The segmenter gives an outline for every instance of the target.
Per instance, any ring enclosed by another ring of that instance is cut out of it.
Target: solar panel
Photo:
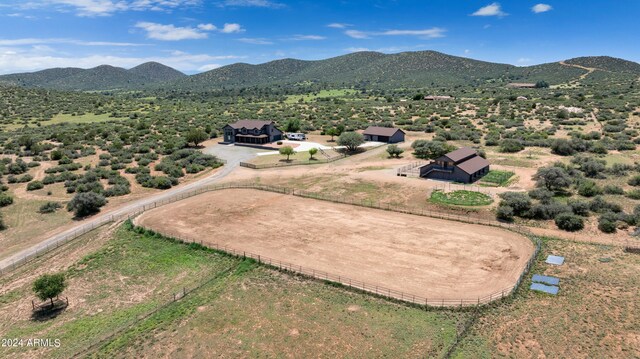
[[[542,283],[550,285],[558,285],[560,280],[559,279],[559,278],[534,274],[532,280],[534,282]]]
[[[533,290],[542,292],[553,295],[557,295],[559,288],[556,286],[551,286],[539,283],[532,283],[530,289]]]
[[[547,258],[546,263],[556,265],[561,265],[565,262],[564,261],[565,258],[561,256],[549,255]]]

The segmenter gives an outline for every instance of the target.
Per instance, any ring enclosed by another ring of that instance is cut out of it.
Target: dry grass
[[[623,252],[621,248],[597,245],[573,243],[559,240],[547,240],[544,253],[533,272],[560,277],[560,294],[556,297],[540,294],[521,288],[521,295],[513,303],[488,310],[459,349],[454,358],[485,358],[506,357],[515,358],[538,357],[573,358],[637,358],[640,350],[640,303],[637,299],[640,286],[640,255]],[[565,265],[557,267],[545,264],[544,260],[549,253],[566,256]]]

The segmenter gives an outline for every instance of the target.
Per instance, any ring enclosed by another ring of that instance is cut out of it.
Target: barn
[[[463,183],[473,183],[488,173],[490,168],[490,163],[479,155],[473,148],[468,147],[464,147],[448,153],[438,158],[426,165],[420,167],[420,177],[425,178],[445,180],[453,181]]]
[[[401,129],[395,128],[385,127],[369,126],[363,133],[365,141],[373,141],[389,143],[394,143],[403,142],[405,139],[405,133]]]

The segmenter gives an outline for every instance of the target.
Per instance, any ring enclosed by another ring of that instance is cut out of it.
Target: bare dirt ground
[[[437,299],[464,299],[473,300],[502,290],[514,284],[535,248],[527,238],[502,229],[415,216],[253,190],[238,190],[234,189],[207,193],[147,212],[138,219],[139,224],[166,234],[173,234],[211,244],[225,245],[237,250],[246,251],[312,269],[324,271],[419,296]]]

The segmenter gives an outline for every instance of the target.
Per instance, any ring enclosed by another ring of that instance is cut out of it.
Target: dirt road
[[[218,182],[229,174],[237,167],[241,161],[245,161],[255,156],[257,150],[245,147],[225,146],[214,146],[203,151],[203,152],[216,155],[228,162],[221,169],[209,176],[188,184],[176,187],[158,194],[131,202],[109,211],[87,219],[82,221],[78,221],[76,225],[44,239],[36,245],[32,246],[3,259],[0,262],[0,272],[11,267],[25,257],[44,251],[49,247],[67,236],[76,232],[80,232],[84,229],[91,228],[104,223],[110,218],[122,216],[135,212],[144,206],[158,201],[165,200],[177,195],[189,192],[202,187]]]

